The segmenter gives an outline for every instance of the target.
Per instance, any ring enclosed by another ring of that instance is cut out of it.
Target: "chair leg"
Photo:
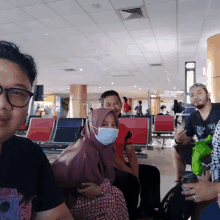
[[[162,148],[160,149],[164,149],[164,146],[163,148],[164,144],[164,140],[166,139],[162,138],[162,146],[161,144]]]

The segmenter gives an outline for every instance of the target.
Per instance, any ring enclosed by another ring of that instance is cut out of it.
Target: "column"
[[[87,115],[87,85],[82,85],[76,84],[78,85],[70,85],[70,105],[69,103],[70,109],[69,108],[70,113],[70,117],[73,118],[85,118]]]
[[[211,37],[207,40],[207,61],[206,65],[207,71],[206,69],[207,88],[208,90],[211,95],[211,101],[215,103],[218,102],[220,102],[220,61],[219,63],[220,57],[220,34],[218,34]]]

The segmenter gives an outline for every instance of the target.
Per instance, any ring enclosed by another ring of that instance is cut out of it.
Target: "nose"
[[[0,95],[0,110],[6,109],[10,109],[12,107],[8,101],[6,97],[6,93],[4,90]]]

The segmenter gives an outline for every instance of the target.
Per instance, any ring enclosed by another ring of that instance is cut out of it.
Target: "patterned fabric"
[[[212,177],[212,182],[220,182],[220,121],[219,121],[216,127],[215,132],[213,136],[212,143],[213,148],[213,152],[211,156],[212,160],[210,172]]]
[[[73,207],[71,211],[76,215],[83,218],[87,218],[90,220],[129,220],[128,212],[124,197],[121,191],[117,188],[111,185],[109,180],[105,179],[102,183],[101,185],[103,189],[103,195],[97,196],[89,199],[82,196],[78,197],[76,205]]]

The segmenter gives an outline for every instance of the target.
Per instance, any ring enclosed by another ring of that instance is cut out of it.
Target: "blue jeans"
[[[130,115],[130,113],[129,112],[125,112],[125,115]]]
[[[213,202],[205,208],[201,213],[201,216],[200,214],[199,220],[219,220],[220,218],[220,209],[217,202]]]

